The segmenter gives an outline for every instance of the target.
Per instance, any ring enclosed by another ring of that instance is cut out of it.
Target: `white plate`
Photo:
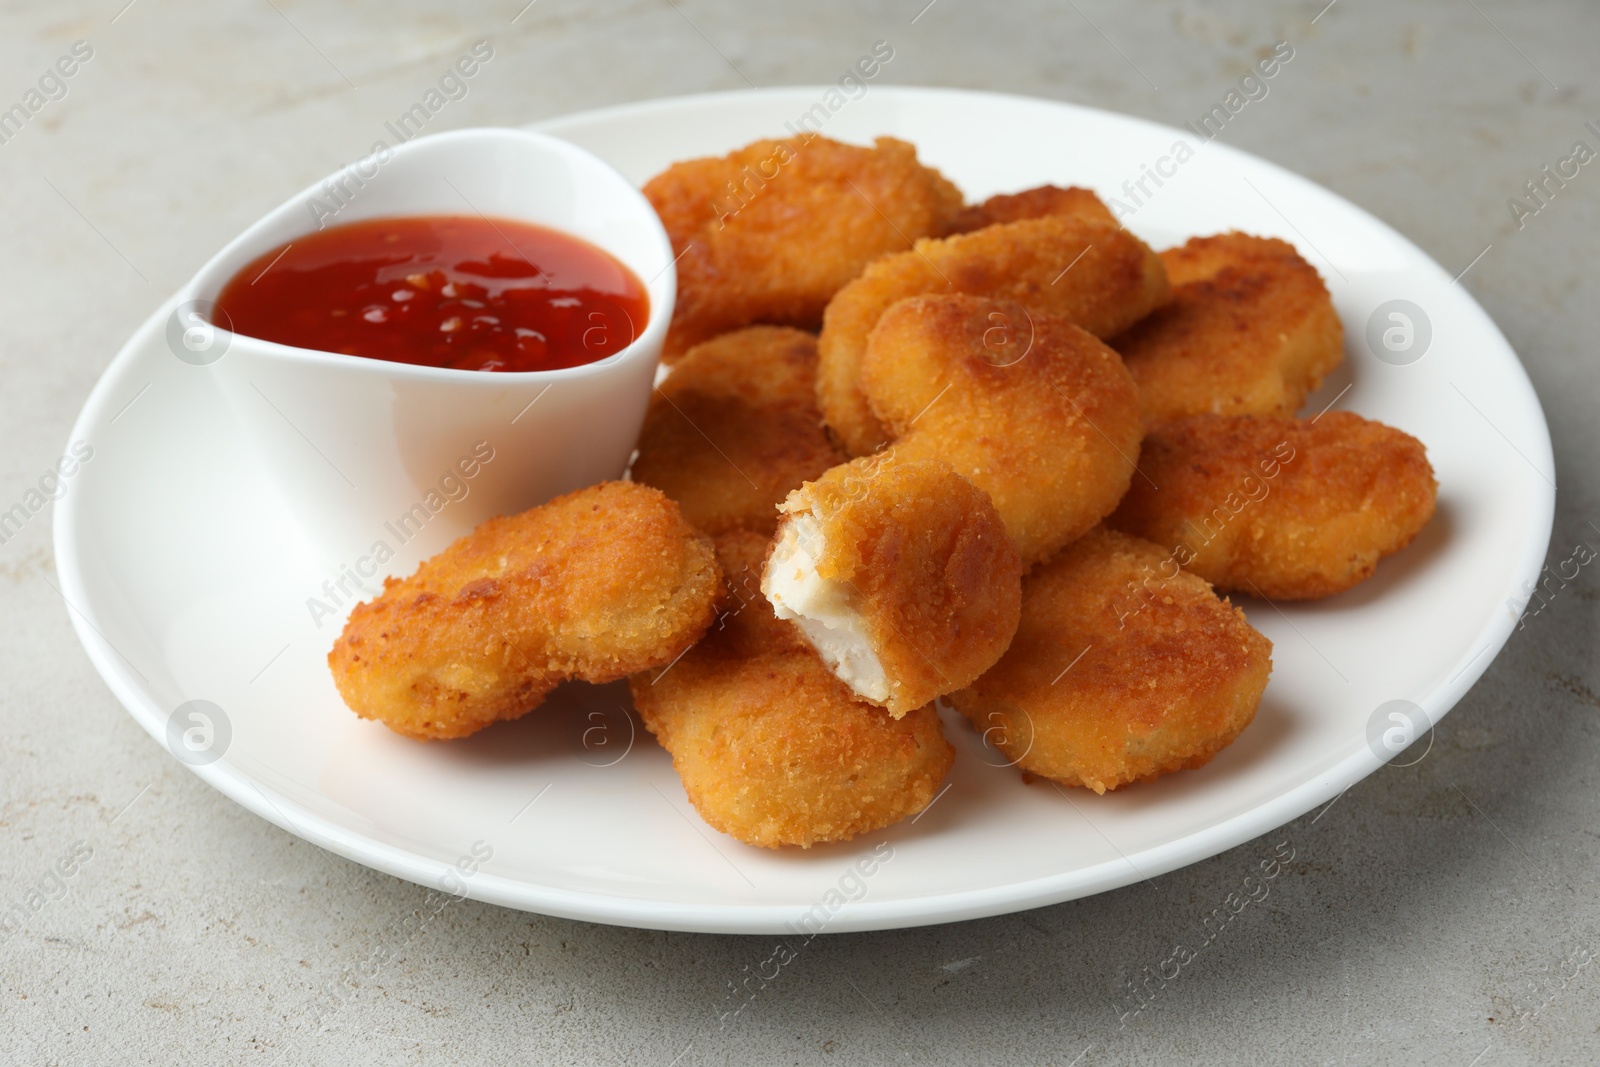
[[[170,306],[158,310],[121,351],[91,394],[73,434],[95,449],[56,508],[56,563],[76,628],[96,667],[139,723],[164,744],[175,708],[197,698],[220,707],[211,763],[194,767],[206,781],[255,813],[321,846],[381,871],[510,907],[609,923],[682,930],[777,933],[807,913],[828,931],[891,928],[992,915],[1093,894],[1192,863],[1262,834],[1328,800],[1381,765],[1367,738],[1375,711],[1390,700],[1414,700],[1435,723],[1478,678],[1512,631],[1519,588],[1540,570],[1552,524],[1554,467],[1546,424],[1527,377],[1496,326],[1447,272],[1393,230],[1318,185],[1216,143],[1177,166],[1159,160],[1194,135],[1103,112],[1030,99],[960,91],[874,87],[830,116],[825,133],[856,142],[885,133],[908,139],[972,198],[1047,182],[1084,184],[1114,196],[1147,165],[1173,173],[1123,221],[1156,247],[1231,228],[1288,238],[1325,274],[1347,328],[1347,364],[1309,406],[1337,405],[1406,429],[1425,442],[1441,483],[1439,515],[1415,543],[1352,593],[1305,607],[1244,603],[1252,621],[1275,642],[1275,671],[1255,723],[1207,767],[1102,797],[1023,783],[970,729],[947,723],[959,753],[948,791],[919,819],[851,844],[777,853],[748,848],[707,828],[692,811],[664,752],[618,710],[626,689],[571,687],[551,707],[463,742],[429,745],[405,741],[343,709],[323,660],[340,622],[313,623],[306,604],[324,579],[202,371],[173,357],[162,335]],[[825,87],[696,96],[582,114],[538,127],[585,145],[640,182],[669,163],[773,135],[825,99]],[[1369,315],[1393,298],[1424,308],[1433,336],[1424,356],[1403,366],[1377,359],[1364,340]],[[850,866],[887,841],[893,857],[862,879]],[[403,550],[390,567],[404,572],[416,564]]]

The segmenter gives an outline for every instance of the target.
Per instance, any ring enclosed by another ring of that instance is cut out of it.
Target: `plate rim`
[[[1069,901],[1145,880],[1219,854],[1280,827],[1337,796],[1385,763],[1364,746],[1278,796],[1176,839],[1070,872],[988,887],[885,901],[864,898],[835,914],[827,933],[887,930],[983,918]],[[732,934],[771,934],[789,931],[800,909],[784,904],[667,902],[558,888],[481,871],[462,886],[461,896],[505,907],[564,918],[646,929]],[[307,810],[225,758],[209,765],[185,765],[216,791],[275,826],[354,862],[430,888],[441,886],[451,864],[372,839]],[[160,744],[164,739],[165,713],[119,662],[120,656],[94,624],[92,601],[78,553],[79,493],[68,492],[52,511],[52,548],[62,596],[73,628],[98,674],[137,723]],[[1459,659],[1457,673],[1418,702],[1433,727],[1471,690],[1510,639],[1518,619],[1498,610],[1485,621]],[[734,100],[825,93],[832,86],[802,85],[688,94],[617,104],[548,118],[518,127],[558,133],[561,127]],[[137,328],[98,377],[73,424],[69,441],[93,441],[92,429],[176,302],[176,294],[163,301]],[[929,86],[882,85],[872,92],[903,97],[956,97],[1064,109],[1183,136],[1180,130],[1143,118],[1091,106],[1019,94]],[[1207,142],[1212,150],[1311,188],[1388,233],[1422,264],[1449,278],[1442,265],[1394,227],[1343,196],[1272,161],[1225,144]],[[1536,578],[1543,568],[1554,526],[1556,487],[1529,481],[1537,500],[1513,569],[1525,580]],[[1471,293],[1462,287],[1460,294],[1480,315],[1506,353],[1537,418],[1540,437],[1530,461],[1543,460],[1555,476],[1554,451],[1545,411],[1519,354]]]

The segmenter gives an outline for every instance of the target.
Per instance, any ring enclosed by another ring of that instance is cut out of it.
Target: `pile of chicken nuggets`
[[[1285,241],[1226,232],[1156,253],[1123,227],[1090,190],[1045,186],[972,204],[901,140],[856,147],[813,135],[674,165],[645,185],[679,255],[680,289],[664,357],[670,369],[651,402],[628,479],[574,492],[521,515],[493,519],[354,612],[328,658],[341,695],[356,713],[416,739],[454,738],[533,710],[559,682],[627,680],[638,715],[671,756],[692,804],[708,824],[752,846],[810,846],[878,830],[927,808],[956,757],[935,707],[947,701],[1024,775],[1102,792],[1206,763],[1252,722],[1271,671],[1271,644],[1223,594],[1273,601],[1324,598],[1353,587],[1432,518],[1438,487],[1421,443],[1401,431],[1340,411],[1299,418],[1301,406],[1343,356],[1342,327],[1320,275]],[[727,196],[751,159],[784,158],[785,166],[753,195]]]

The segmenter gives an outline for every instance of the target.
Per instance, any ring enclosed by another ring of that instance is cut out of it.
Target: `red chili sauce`
[[[625,349],[646,325],[650,303],[644,286],[630,270],[606,252],[577,237],[528,223],[471,216],[434,216],[367,220],[329,227],[269,251],[243,268],[226,284],[217,300],[216,323],[240,334],[297,347],[404,363],[472,370],[512,372],[560,369],[598,361]]]

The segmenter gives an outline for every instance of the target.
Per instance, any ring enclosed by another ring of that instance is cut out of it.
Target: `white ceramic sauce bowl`
[[[675,297],[676,279],[670,241],[650,204],[632,184],[597,156],[557,138],[520,130],[484,128],[421,137],[355,163],[282,204],[221,250],[186,287],[168,324],[167,339],[175,357],[208,370],[282,494],[284,505],[316,563],[333,575],[358,572],[364,586],[397,568],[372,552],[381,542],[408,563],[438,550],[488,517],[526,509],[562,493],[621,475],[629,460],[643,419]],[[211,322],[216,298],[235,273],[271,250],[324,227],[370,218],[427,215],[479,215],[533,223],[580,237],[614,256],[646,284],[650,315],[629,347],[596,363],[550,371],[504,373],[428,367],[302,349],[230,332]]]

